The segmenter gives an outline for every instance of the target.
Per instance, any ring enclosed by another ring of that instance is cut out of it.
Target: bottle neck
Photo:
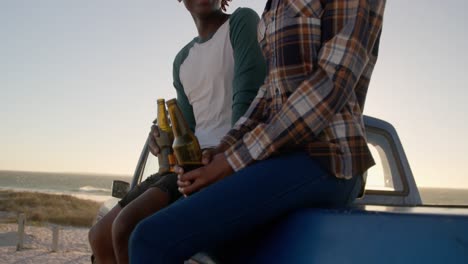
[[[178,137],[191,133],[191,132],[187,123],[180,110],[180,109],[174,101],[170,102],[169,100],[168,103],[168,109],[171,120],[173,133],[174,133],[174,137]]]
[[[162,130],[167,132],[171,131],[171,130],[166,110],[164,100],[163,102],[159,102],[158,100],[158,110],[157,119],[158,127]]]

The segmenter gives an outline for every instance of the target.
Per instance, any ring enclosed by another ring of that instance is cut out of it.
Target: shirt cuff
[[[224,152],[227,161],[230,165],[234,171],[238,171],[244,168],[248,165],[252,163],[253,163],[254,160],[247,147],[243,141],[239,141]]]
[[[229,134],[227,134],[227,135],[223,137],[220,141],[221,144],[225,144],[229,146],[233,146],[236,142],[237,141],[235,137],[234,137]]]

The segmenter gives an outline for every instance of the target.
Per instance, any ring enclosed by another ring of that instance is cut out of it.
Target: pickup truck
[[[287,263],[300,264],[319,263],[323,264],[332,263],[468,263],[468,206],[423,206],[420,194],[402,145],[394,127],[387,122],[365,115],[364,119],[369,145],[377,164],[366,173],[367,180],[363,197],[356,200],[350,208],[319,208],[302,209],[286,217],[269,229],[265,236],[258,238],[253,242],[243,243],[231,250],[233,256],[223,256],[223,259],[229,259],[229,263]],[[157,170],[156,158],[150,154],[146,143],[142,151],[131,184],[114,180],[112,191],[114,197],[121,197],[126,191],[139,183]],[[203,253],[196,254],[189,262],[211,264],[225,262],[217,261],[216,252],[210,255]],[[104,205],[99,212],[98,218],[107,212],[114,204],[115,200]]]

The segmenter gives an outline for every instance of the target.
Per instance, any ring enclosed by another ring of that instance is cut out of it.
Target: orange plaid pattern
[[[386,0],[269,0],[259,24],[258,38],[268,65],[268,76],[249,109],[222,141],[230,146],[225,155],[232,168],[237,171],[258,160],[262,160],[281,152],[298,151],[305,151],[318,160],[338,178],[350,178],[365,171],[375,163],[367,146],[362,114],[369,83],[377,58],[385,4]]]

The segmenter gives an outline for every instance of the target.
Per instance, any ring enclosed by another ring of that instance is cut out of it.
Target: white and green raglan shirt
[[[245,112],[256,95],[259,88],[263,82],[266,72],[266,65],[257,40],[257,27],[259,18],[256,12],[247,8],[238,8],[230,17],[209,39],[202,40],[197,37],[185,46],[176,56],[173,67],[174,88],[176,88],[178,104],[190,126],[199,140],[202,148],[214,147],[218,145],[222,137],[230,130],[232,126]]]

